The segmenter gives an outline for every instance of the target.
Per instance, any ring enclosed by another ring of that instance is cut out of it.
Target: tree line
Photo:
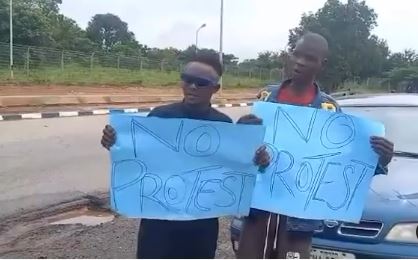
[[[377,25],[377,14],[373,9],[366,5],[365,1],[348,0],[345,4],[338,0],[327,0],[323,7],[316,11],[302,15],[299,26],[289,31],[288,49],[279,51],[267,51],[259,53],[257,58],[240,61],[234,54],[223,54],[225,65],[237,65],[250,68],[271,69],[281,69],[285,72],[289,71],[288,65],[289,58],[297,40],[301,35],[308,31],[319,33],[329,41],[330,53],[327,68],[321,77],[321,81],[330,88],[334,88],[345,81],[354,79],[363,80],[372,77],[387,78],[395,84],[404,81],[418,81],[418,54],[413,50],[409,49],[402,52],[391,53],[386,41],[371,33]],[[15,44],[47,47],[85,52],[92,52],[99,51],[111,54],[143,57],[147,59],[182,62],[192,58],[196,51],[196,46],[192,45],[184,50],[170,47],[162,49],[150,47],[139,42],[134,33],[129,30],[128,24],[112,13],[98,14],[92,17],[85,30],[79,27],[75,21],[59,12],[59,6],[63,0],[14,0],[14,40]],[[9,0],[0,0],[0,42],[9,42]],[[218,53],[212,49],[200,49],[200,52]]]

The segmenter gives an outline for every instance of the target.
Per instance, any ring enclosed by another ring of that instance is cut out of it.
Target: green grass
[[[14,80],[10,80],[10,72],[6,69],[0,69],[0,84],[32,85],[33,84],[40,85],[44,84],[67,85],[110,85],[114,86],[133,85],[139,85],[147,87],[160,86],[169,86],[176,85],[179,80],[179,73],[175,71],[168,72],[153,70],[133,70],[109,68],[104,68],[98,67],[93,69],[77,67],[66,67],[63,71],[59,68],[51,68],[39,70],[32,70],[28,72],[22,69],[15,71],[15,76]],[[241,87],[243,88],[254,87],[258,88],[265,85],[268,81],[254,78],[232,76],[234,75],[225,74],[223,81],[224,86],[234,88]]]

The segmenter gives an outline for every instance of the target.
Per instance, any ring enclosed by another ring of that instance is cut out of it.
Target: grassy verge
[[[69,67],[62,70],[59,68],[53,68],[38,70],[32,70],[28,72],[24,70],[15,70],[15,76],[14,80],[10,80],[10,74],[8,70],[0,70],[0,84],[5,84],[28,85],[34,84],[39,85],[45,84],[64,85],[110,85],[114,86],[131,85],[140,85],[148,87],[159,86],[169,86],[176,85],[179,80],[179,73],[175,71],[169,72],[150,70],[133,70],[109,68],[96,68],[92,69],[88,68]],[[234,88],[241,87],[245,88],[252,87],[260,87],[265,85],[269,80],[245,77],[239,77],[227,74],[223,78],[223,86]]]

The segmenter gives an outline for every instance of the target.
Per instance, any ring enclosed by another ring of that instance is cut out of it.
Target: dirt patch
[[[35,211],[20,218],[16,216],[3,221],[0,227],[0,258],[123,258],[135,258],[138,228],[140,224],[139,220],[129,219],[114,215],[107,209],[105,199],[93,201],[79,201],[79,207],[67,207],[66,211],[62,208],[58,210],[59,206],[45,211]],[[217,258],[234,258],[229,235],[229,228],[230,218],[221,218],[220,223]],[[67,205],[76,205],[75,201]]]
[[[168,94],[180,94],[179,90],[175,87],[153,88],[149,88],[130,86],[122,86],[118,87],[110,86],[68,86],[50,85],[18,86],[11,85],[7,86],[0,86],[0,96],[10,96],[33,95],[72,95],[95,94],[136,94],[140,93],[153,94],[163,93]]]
[[[45,112],[70,111],[89,111],[93,109],[116,108],[146,108],[153,107],[172,102],[175,100],[181,100],[182,96],[180,88],[176,86],[168,87],[155,87],[151,88],[126,86],[127,87],[101,86],[56,86],[52,85],[30,86],[0,86],[0,114],[6,115],[20,113]],[[213,104],[219,104],[231,103],[235,104],[250,102],[255,99],[258,89],[227,89],[223,91],[222,95],[218,94],[213,97]]]
[[[91,227],[80,225],[61,225],[57,226],[53,225],[44,226],[22,235],[15,242],[0,246],[0,257],[3,258],[120,258],[124,259],[131,258],[135,258],[137,238],[137,233],[139,225],[139,221],[117,217],[111,222]],[[229,225],[229,219],[220,219],[220,230],[218,243],[217,258],[235,258],[231,246],[228,229]]]
[[[181,95],[181,89],[177,86],[152,87],[132,86],[70,86],[48,85],[19,86],[10,85],[6,86],[0,86],[0,96],[20,96],[43,95],[85,95],[104,94],[125,95],[129,94],[154,95]],[[239,88],[237,89],[224,89],[222,94],[234,94],[238,95],[243,94],[256,94],[259,89],[257,88]]]

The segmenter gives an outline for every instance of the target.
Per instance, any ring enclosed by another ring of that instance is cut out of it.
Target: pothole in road
[[[112,224],[116,217],[108,208],[106,198],[88,196],[88,197],[51,206],[47,208],[21,214],[5,219],[0,219],[0,259],[2,254],[9,251],[13,248],[18,248],[23,244],[28,243],[34,246],[34,244],[41,244],[47,241],[52,241],[55,239],[61,239],[70,236],[87,228],[98,226],[105,224]]]
[[[110,222],[116,217],[112,213],[102,210],[98,210],[86,207],[83,208],[67,212],[47,218],[50,225],[70,225],[79,224],[87,226],[95,226],[106,223]]]

